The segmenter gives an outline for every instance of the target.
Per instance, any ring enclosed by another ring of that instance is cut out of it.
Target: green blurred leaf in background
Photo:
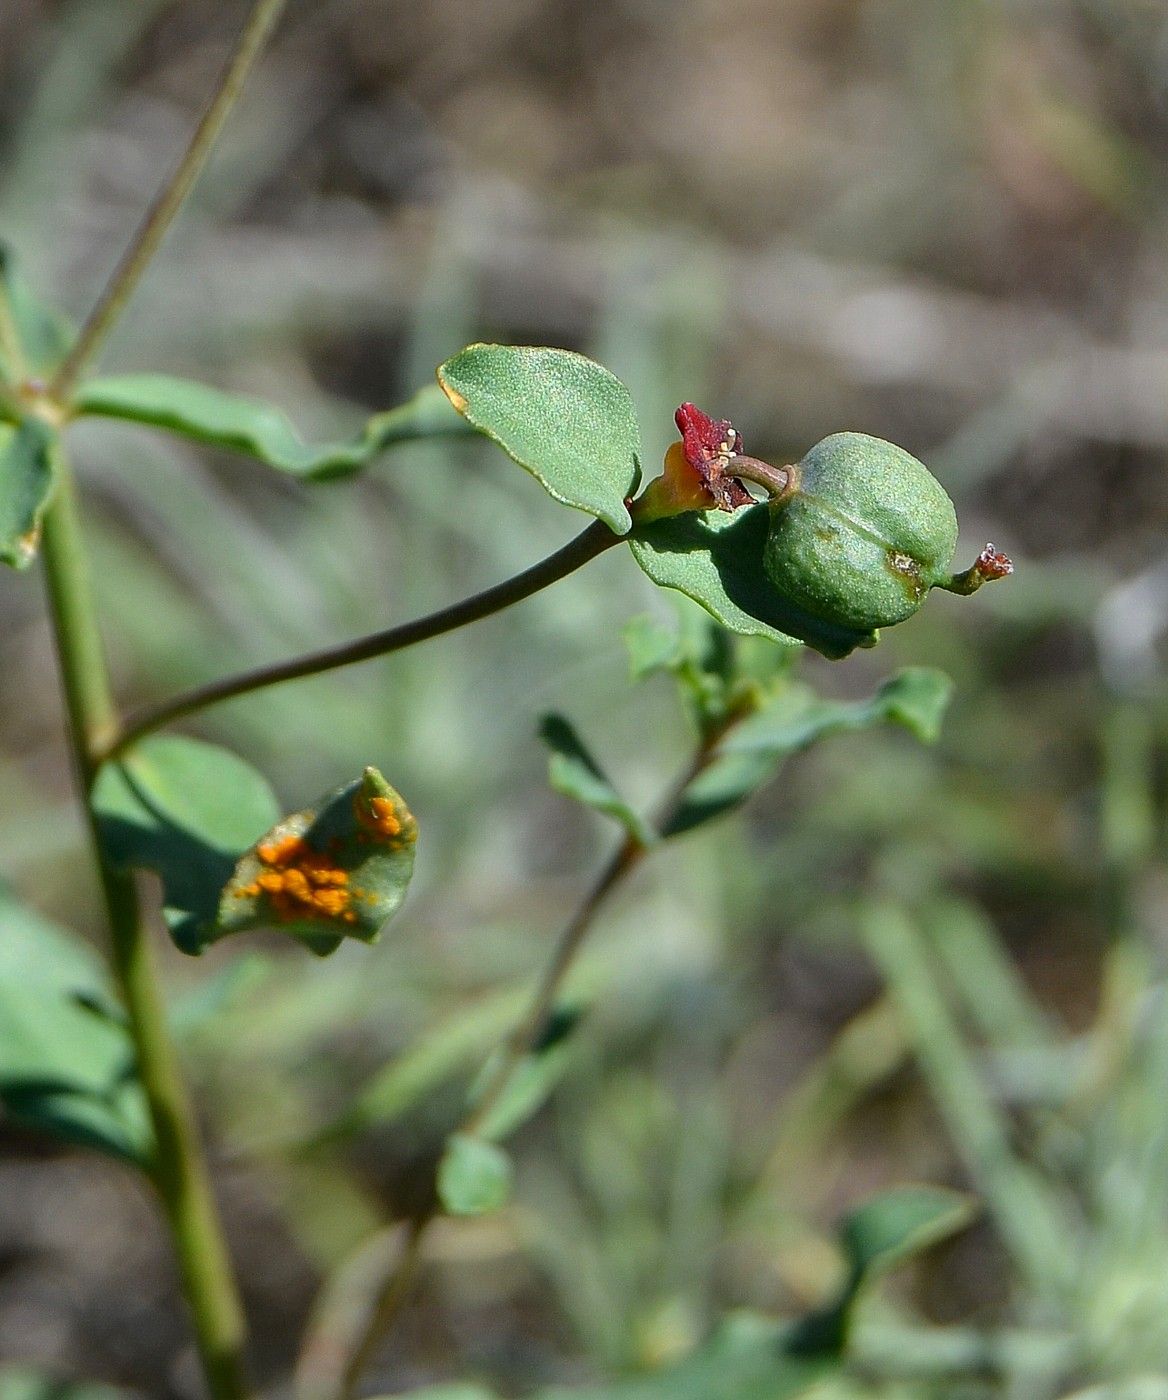
[[[97,957],[78,937],[30,911],[0,885],[0,1102],[15,1120],[75,1142],[145,1166],[150,1154],[150,1132],[144,1098],[136,1077],[134,1049],[109,979]]]

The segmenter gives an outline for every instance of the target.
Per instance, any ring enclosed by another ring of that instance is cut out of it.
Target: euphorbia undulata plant
[[[351,441],[310,448],[275,408],[157,372],[93,378],[88,369],[187,193],[282,4],[261,0],[185,157],[149,212],[91,316],[76,334],[27,290],[9,250],[0,259],[0,560],[23,569],[41,555],[79,786],[109,922],[112,979],[75,943],[4,893],[0,906],[0,966],[21,965],[0,987],[0,1099],[22,1120],[113,1154],[153,1180],[172,1233],[209,1390],[216,1398],[246,1395],[245,1324],[192,1113],[180,1078],[136,893],[141,871],[159,879],[167,929],[186,954],[259,926],[283,930],[323,957],[349,937],[373,943],[406,898],[421,821],[377,768],[340,775],[328,794],[299,793],[290,815],[259,772],[227,749],[161,730],[221,699],[401,650],[513,605],[622,543],[653,582],[691,596],[715,619],[705,634],[674,634],[640,623],[629,632],[634,675],[669,671],[694,720],[695,753],[662,809],[650,817],[630,805],[564,716],[544,719],[553,786],[618,823],[620,842],[561,937],[527,1010],[475,1081],[434,1172],[432,1209],[413,1220],[358,1335],[321,1382],[312,1336],[305,1352],[316,1395],[350,1395],[378,1337],[390,1326],[433,1214],[481,1213],[506,1201],[512,1173],[502,1141],[553,1089],[563,1046],[580,1018],[560,1003],[564,975],[608,894],[654,845],[700,826],[745,801],[793,751],[839,731],[890,721],[932,739],[949,692],[944,676],[916,667],[895,675],[864,702],[827,702],[793,680],[790,661],[802,643],[839,658],[914,614],[934,587],[967,594],[1012,566],[989,545],[965,573],[951,573],[958,527],[950,498],[922,464],[898,447],[858,433],[833,433],[793,465],[771,465],[746,455],[738,431],[684,403],[663,473],[643,490],[640,430],[628,389],[601,365],[563,349],[474,344],[451,356],[409,402],[376,415]],[[557,500],[595,519],[559,551],[484,592],[366,637],[214,680],[123,718],[111,692],[86,574],[84,529],[66,450],[69,423],[84,416],[142,423],[237,452],[308,480],[355,473],[405,440],[478,432],[495,442]],[[856,1251],[851,1274],[814,1346],[807,1327],[765,1326],[730,1366],[770,1364],[812,1381],[838,1362],[857,1290],[877,1266],[960,1225],[966,1207],[945,1193],[916,1191],[872,1202],[853,1238],[878,1239],[881,1247]],[[723,631],[761,639],[765,659],[733,645]],[[35,1049],[5,1033],[4,1026],[36,1025]],[[684,1379],[663,1375],[663,1397]]]

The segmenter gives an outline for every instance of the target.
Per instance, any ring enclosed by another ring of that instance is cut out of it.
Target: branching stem
[[[481,1127],[526,1055],[538,1044],[568,972],[606,900],[646,854],[646,848],[630,834],[616,850],[559,935],[550,960],[525,1015],[507,1041],[491,1077],[457,1131],[471,1134]],[[334,1400],[351,1400],[363,1374],[410,1296],[410,1288],[420,1260],[423,1238],[437,1213],[437,1207],[411,1224],[410,1246],[386,1277],[371,1312],[369,1323],[350,1355]],[[736,720],[732,720],[706,735],[692,761],[674,786],[657,815],[658,828],[667,831],[688,786],[709,764],[720,739]]]

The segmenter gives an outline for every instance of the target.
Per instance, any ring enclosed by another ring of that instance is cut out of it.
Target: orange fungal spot
[[[366,797],[360,791],[354,796],[353,809],[357,823],[372,840],[396,844],[403,833],[403,822],[392,799],[382,796]]]
[[[253,882],[235,892],[241,897],[265,895],[276,917],[287,920],[310,918],[329,918],[351,923],[358,917],[350,907],[349,873],[332,863],[328,856],[315,850],[300,836],[288,834],[261,842],[255,850],[263,867]]]

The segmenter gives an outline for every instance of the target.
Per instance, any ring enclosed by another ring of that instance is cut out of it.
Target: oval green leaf
[[[224,748],[181,736],[157,736],[144,741],[123,758],[102,768],[94,789],[93,804],[109,857],[121,868],[151,870],[162,879],[165,917],[175,942],[185,953],[198,954],[223,931],[217,927],[219,899],[240,855],[278,819],[279,807],[266,779],[242,759]]]
[[[479,1136],[456,1132],[449,1139],[438,1169],[437,1186],[440,1199],[446,1211],[453,1215],[480,1215],[496,1210],[505,1204],[510,1194],[513,1178],[513,1168],[510,1158],[501,1148]]]
[[[930,1186],[910,1186],[893,1189],[876,1196],[848,1214],[840,1227],[840,1240],[858,1285],[965,1228],[976,1215],[977,1203],[973,1197],[948,1189]]]
[[[372,943],[403,901],[413,872],[417,825],[403,799],[376,769],[368,766],[362,777],[331,792],[317,803],[280,821],[240,857],[219,901],[216,933],[223,934],[259,927],[275,927],[302,939],[312,950],[323,955],[333,951],[345,936]]]
[[[187,438],[254,457],[272,467],[304,478],[327,479],[357,471],[394,444],[432,437],[464,434],[468,430],[439,389],[427,386],[402,406],[374,415],[357,436],[346,442],[314,446],[305,444],[282,411],[272,405],[195,382],[158,374],[141,373],[97,379],[80,386],[74,401],[76,413],[132,421],[156,427]]]
[[[458,412],[532,474],[556,500],[597,517],[618,534],[627,534],[632,521],[625,503],[640,483],[641,437],[631,397],[625,385],[601,365],[577,353],[552,348],[473,344],[442,364],[437,372],[440,385]]]

